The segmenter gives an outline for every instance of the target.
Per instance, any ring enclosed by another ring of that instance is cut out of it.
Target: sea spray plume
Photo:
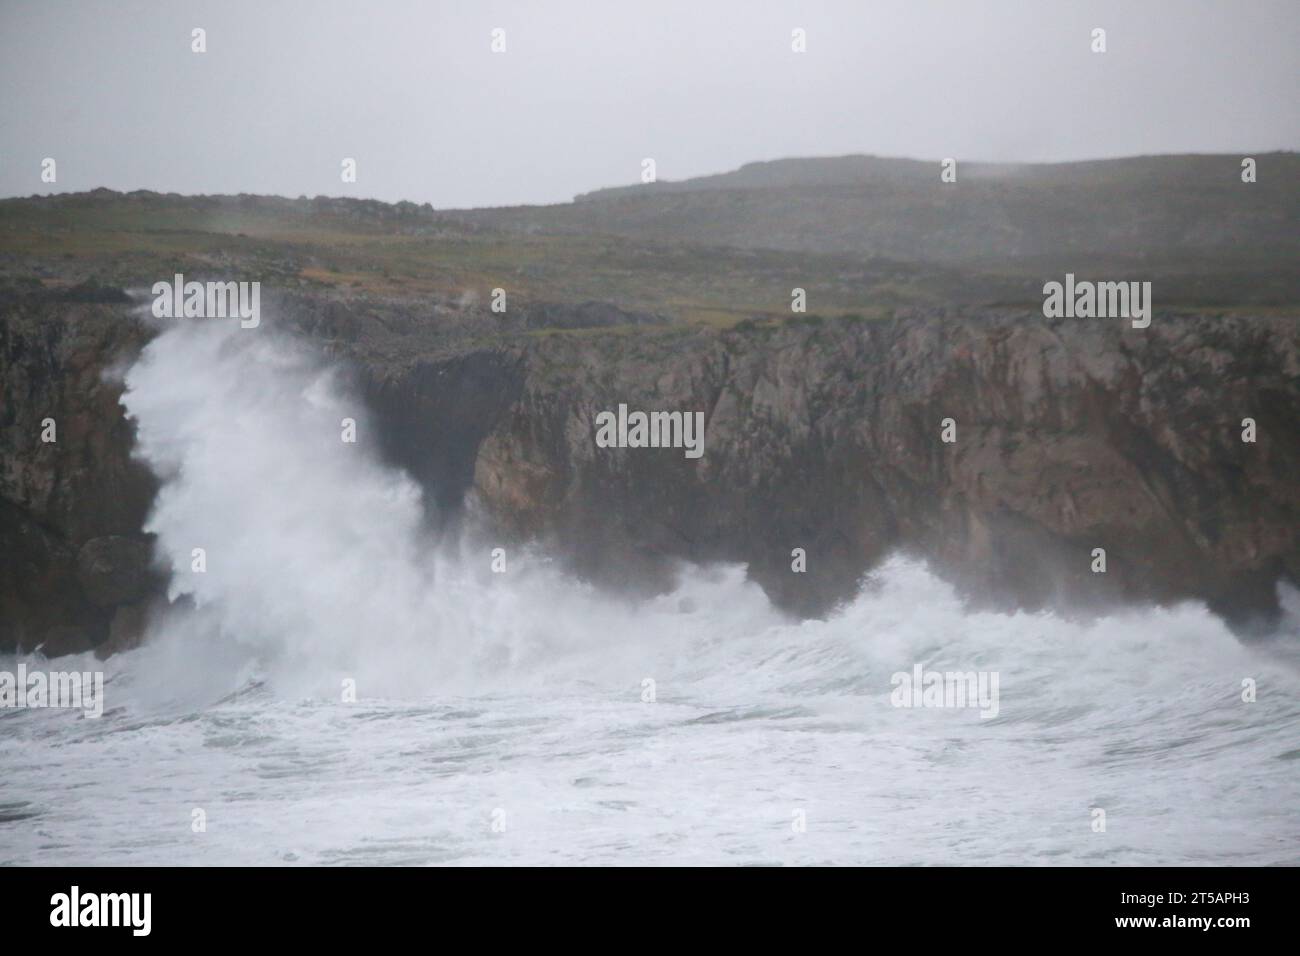
[[[185,696],[222,696],[250,679],[265,680],[271,691],[339,698],[342,680],[354,680],[359,696],[412,696],[481,689],[483,682],[536,685],[547,680],[547,665],[576,648],[599,649],[603,671],[634,683],[643,676],[639,650],[683,629],[717,630],[697,614],[683,615],[675,597],[634,606],[566,578],[539,556],[512,562],[509,574],[491,574],[487,546],[475,540],[433,541],[423,529],[421,491],[409,477],[380,463],[364,440],[368,424],[362,405],[308,345],[265,326],[254,334],[229,323],[184,322],[162,333],[126,374],[123,402],[137,426],[137,454],[162,480],[146,529],[157,536],[157,557],[170,574],[171,610],[151,625],[148,672],[187,689]],[[745,583],[742,569],[701,572],[683,590],[699,608],[718,598],[722,579],[740,632],[759,633],[781,620],[755,585]],[[341,440],[341,421],[355,418],[361,436],[355,445]],[[195,548],[203,548],[205,570],[193,571]]]
[[[432,567],[419,561],[420,489],[403,474],[380,467],[359,447],[340,440],[342,418],[363,419],[359,406],[340,395],[335,374],[296,341],[270,334],[250,334],[227,323],[185,323],[155,339],[127,375],[123,402],[138,428],[137,453],[163,481],[145,529],[156,535],[159,558],[171,575],[170,598],[188,596],[207,627],[289,670],[359,672],[358,648],[377,655],[431,643],[439,618],[432,600]],[[203,549],[204,570],[194,570],[194,549]]]

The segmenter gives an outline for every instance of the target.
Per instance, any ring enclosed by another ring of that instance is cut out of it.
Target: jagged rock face
[[[385,456],[417,478],[440,519],[455,517],[467,495],[506,543],[537,538],[581,576],[646,592],[669,585],[678,561],[741,561],[777,602],[797,613],[820,614],[855,592],[864,573],[894,550],[912,551],[981,600],[1031,606],[1198,597],[1240,624],[1275,609],[1275,582],[1300,577],[1300,320],[1155,316],[1150,329],[1136,331],[1120,320],[1048,320],[1039,315],[906,314],[887,321],[814,320],[742,325],[726,332],[681,326],[515,337],[497,348],[446,339],[426,312],[379,326],[337,300],[318,313],[304,300],[293,314],[328,317],[325,329],[292,323],[350,366],[373,417]],[[131,359],[152,333],[119,305],[30,298],[5,303],[0,316],[0,648],[109,652],[134,645],[162,585],[150,567],[143,526],[157,483],[130,455],[134,435],[118,401],[121,386],[104,371]],[[702,411],[707,419],[703,457],[693,461],[677,448],[597,448],[596,415],[622,404],[645,411]],[[43,418],[57,423],[57,444],[41,442]],[[1107,573],[1092,573],[1094,548],[1106,550]],[[791,571],[794,548],[806,551],[807,573]],[[1244,418],[1254,419],[1258,441],[1242,442]],[[941,441],[944,418],[955,423],[955,442]]]
[[[672,558],[743,561],[778,602],[814,614],[854,592],[862,573],[893,549],[912,550],[983,598],[1029,605],[1093,604],[1120,598],[1200,597],[1239,622],[1272,609],[1277,578],[1300,579],[1300,323],[1290,319],[1159,317],[1144,331],[1117,320],[1048,320],[1036,315],[967,317],[907,315],[885,322],[836,321],[617,341],[606,337],[553,337],[525,352],[521,395],[477,455],[474,490],[507,531],[546,538],[588,576],[647,586],[664,584]],[[675,449],[601,449],[594,442],[596,413],[621,403],[644,410],[702,410],[708,422],[704,457],[694,462]],[[807,550],[808,573],[791,572],[793,548]],[[1107,573],[1092,572],[1093,548],[1106,549]],[[1258,441],[1242,442],[1243,418],[1256,420]],[[941,442],[941,421],[955,420],[956,442]]]
[[[0,648],[43,649],[49,655],[89,649],[106,639],[117,605],[135,601],[158,586],[147,570],[148,545],[141,528],[156,486],[145,468],[129,458],[134,434],[118,402],[122,387],[104,373],[136,353],[150,333],[120,306],[22,297],[5,301],[0,312]],[[46,419],[53,419],[53,442],[45,442]]]

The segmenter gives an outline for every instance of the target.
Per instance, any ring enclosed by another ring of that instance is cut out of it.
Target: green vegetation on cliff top
[[[504,287],[515,301],[546,303],[600,302],[692,323],[725,328],[750,317],[789,317],[791,289],[806,288],[810,313],[883,315],[900,306],[1037,306],[1043,282],[1064,274],[1153,281],[1157,307],[1288,310],[1300,301],[1300,161],[1293,153],[1258,156],[1259,182],[1241,183],[1238,156],[1177,156],[1044,166],[960,166],[958,183],[940,184],[936,164],[862,157],[755,164],[722,176],[597,192],[565,205],[462,211],[339,198],[211,197],[108,190],[0,201],[0,277],[36,277],[52,288],[86,281],[138,287],[172,275],[254,278],[272,286],[354,296],[486,303],[493,288]]]

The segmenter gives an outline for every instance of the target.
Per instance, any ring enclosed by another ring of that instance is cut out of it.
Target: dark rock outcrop
[[[49,655],[85,650],[106,640],[117,606],[137,601],[161,585],[148,570],[149,545],[141,529],[156,487],[148,470],[130,457],[134,434],[118,402],[122,387],[108,372],[137,353],[151,333],[123,308],[36,293],[7,298],[0,320],[0,648],[41,648]]]
[[[83,593],[92,603],[100,607],[116,607],[130,604],[146,596],[155,586],[150,568],[150,547],[146,541],[114,535],[91,539],[83,545],[77,556],[77,577]]]

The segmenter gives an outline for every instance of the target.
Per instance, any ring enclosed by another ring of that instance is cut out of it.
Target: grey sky
[[[1300,4],[1293,0],[1123,0],[1116,2],[945,0],[786,2],[715,0],[475,2],[471,0],[267,0],[210,2],[103,0],[0,0],[0,196],[107,187],[214,193],[330,194],[427,201],[439,207],[564,201],[592,188],[638,181],[642,157],[655,157],[660,179],[682,179],[777,157],[865,153],[965,160],[1046,161],[1166,152],[1253,152],[1300,147]],[[40,163],[47,156],[57,160],[58,185],[41,183]],[[358,183],[340,182],[342,158],[358,159]],[[207,53],[189,51],[193,27],[207,29]],[[1106,28],[1108,52],[1090,52],[1092,28]],[[791,53],[791,30],[807,30],[807,53]],[[506,30],[507,53],[490,52],[490,31]]]

